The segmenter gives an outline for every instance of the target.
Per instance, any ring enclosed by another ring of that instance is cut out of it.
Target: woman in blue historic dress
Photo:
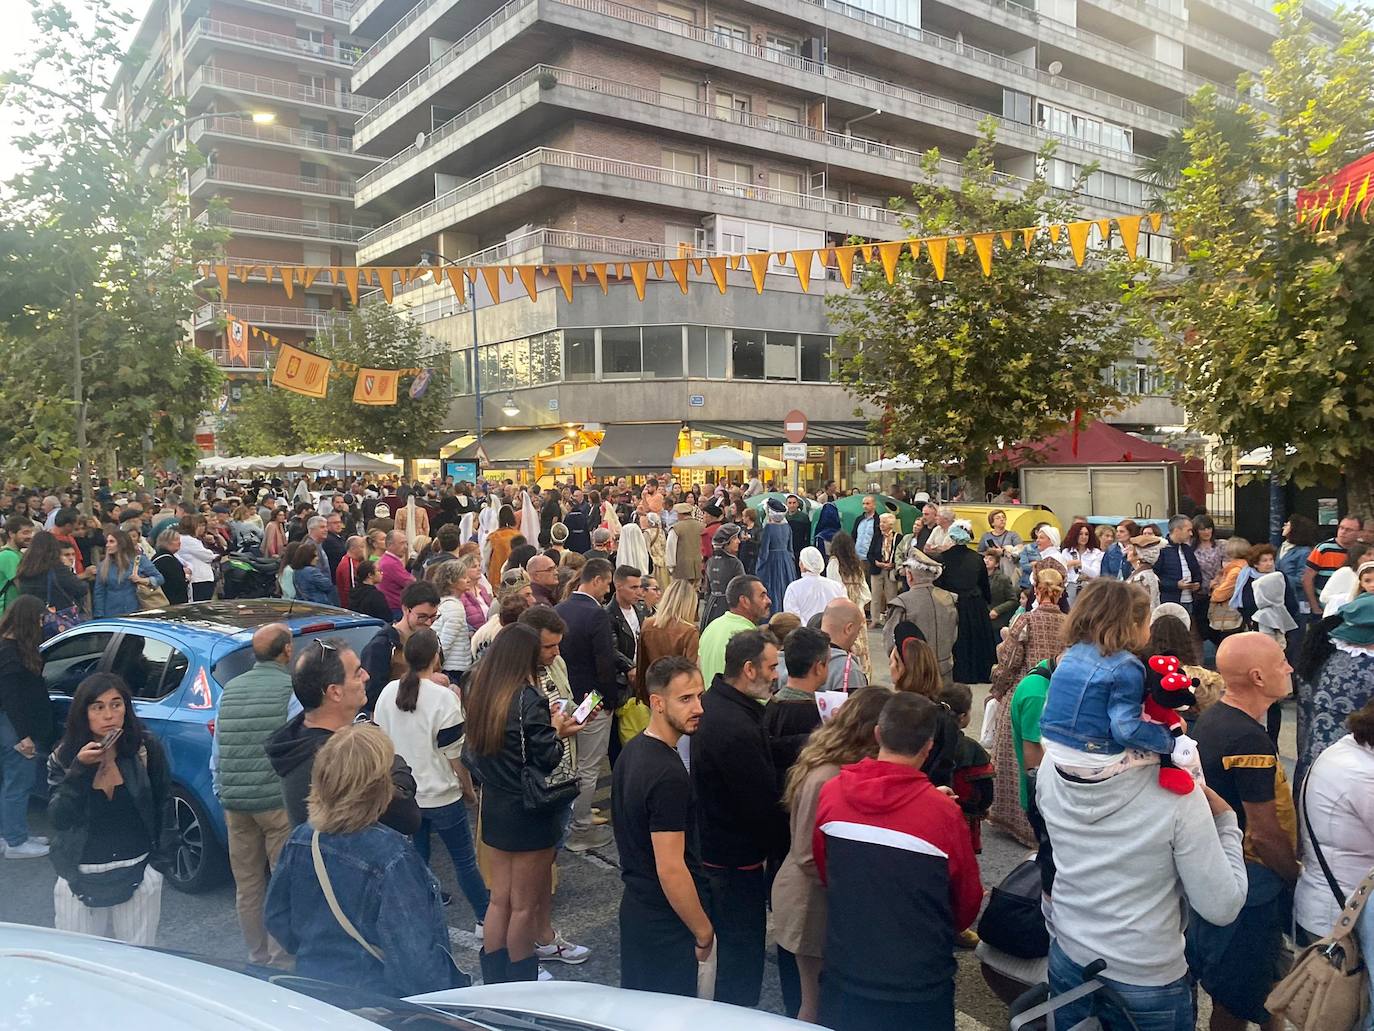
[[[777,498],[770,498],[766,504],[766,522],[763,528],[756,566],[756,574],[766,587],[771,603],[771,614],[781,613],[786,589],[799,575],[792,549],[792,532],[786,521],[786,506]]]
[[[841,530],[841,520],[838,508],[833,502],[826,502],[822,507],[818,517],[812,544],[820,551],[823,559],[828,561],[829,555],[829,545],[835,534]]]

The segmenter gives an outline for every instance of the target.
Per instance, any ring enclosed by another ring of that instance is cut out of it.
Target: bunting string
[[[322,278],[346,288],[354,306],[358,303],[360,287],[378,286],[386,302],[393,302],[397,291],[430,276],[437,286],[447,280],[459,301],[467,301],[469,283],[480,279],[494,302],[500,302],[503,285],[509,288],[507,295],[536,299],[542,282],[560,289],[568,300],[573,300],[574,275],[583,284],[591,277],[607,293],[611,279],[629,282],[642,302],[649,281],[674,281],[684,295],[690,290],[689,271],[697,276],[707,275],[722,295],[729,289],[729,271],[747,271],[755,291],[762,293],[768,276],[790,265],[789,281],[794,280],[807,293],[818,269],[835,269],[846,287],[851,286],[855,262],[870,263],[877,259],[889,283],[894,280],[899,257],[907,250],[915,261],[924,255],[938,281],[946,279],[951,243],[958,258],[963,258],[970,242],[984,277],[991,275],[999,241],[1002,253],[1031,253],[1042,232],[1054,247],[1066,235],[1073,260],[1080,268],[1085,262],[1094,230],[1101,247],[1119,246],[1130,258],[1136,258],[1143,227],[1158,233],[1163,215],[1155,213],[970,233],[949,234],[808,249],[661,259],[554,264],[454,266],[441,269],[428,266],[281,266],[233,262],[200,264],[201,275],[218,283],[221,301],[227,300],[231,278],[243,283],[257,271],[267,282],[278,281],[287,295]],[[1347,212],[1368,207],[1371,191],[1368,177],[1363,186],[1329,209]],[[252,338],[266,340],[273,348],[281,345],[279,338],[251,326]]]

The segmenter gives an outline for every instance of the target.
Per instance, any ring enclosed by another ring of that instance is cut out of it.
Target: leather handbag
[[[343,911],[334,892],[320,849],[320,831],[313,831],[311,839],[311,847],[314,869],[329,908],[342,930],[379,963],[385,964],[383,951],[367,941]],[[450,971],[450,987],[459,988],[471,986],[471,978],[459,968],[449,951],[444,948]]]
[[[1355,932],[1356,924],[1374,886],[1374,869],[1369,873],[1351,895],[1346,899],[1330,869],[1312,829],[1305,802],[1307,781],[1304,782],[1303,815],[1313,849],[1331,890],[1343,909],[1330,933],[1306,948],[1298,956],[1289,974],[1274,987],[1265,1002],[1266,1009],[1304,1031],[1348,1031],[1363,1026],[1368,1007],[1368,973]]]
[[[526,738],[522,712],[519,718],[521,750],[521,775],[522,801],[524,810],[533,813],[544,813],[572,802],[578,794],[579,786],[576,776],[560,778],[558,768],[545,775],[529,765],[526,752]]]
[[[45,610],[42,616],[41,627],[44,640],[49,639],[83,622],[79,602],[59,608],[53,606],[51,597],[52,593],[54,575],[51,570],[48,574],[46,604]]]

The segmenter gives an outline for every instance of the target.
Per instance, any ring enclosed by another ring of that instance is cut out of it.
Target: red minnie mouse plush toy
[[[1145,717],[1164,726],[1177,738],[1184,738],[1185,725],[1177,710],[1196,705],[1196,697],[1192,689],[1198,684],[1184,672],[1177,657],[1169,655],[1154,655],[1147,661],[1146,694],[1143,709]],[[1177,765],[1172,755],[1161,755],[1159,781],[1162,788],[1184,796],[1193,790],[1194,782],[1192,775]]]

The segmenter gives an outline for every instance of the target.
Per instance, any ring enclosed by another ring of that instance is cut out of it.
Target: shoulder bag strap
[[[1340,906],[1344,909],[1348,903],[1347,898],[1341,889],[1329,866],[1313,829],[1308,811],[1307,798],[1308,788],[1313,770],[1309,770],[1303,784],[1301,804],[1303,819],[1315,854],[1329,887]]]
[[[345,933],[356,942],[375,959],[379,962],[384,962],[384,956],[381,950],[367,942],[343,911],[339,905],[324,863],[320,847],[320,831],[313,831],[311,845],[314,868],[327,903],[336,920]]]

